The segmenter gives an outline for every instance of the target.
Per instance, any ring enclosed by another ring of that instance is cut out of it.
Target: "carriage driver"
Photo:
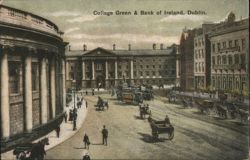
[[[167,114],[165,118],[165,123],[166,125],[170,125],[170,120]]]

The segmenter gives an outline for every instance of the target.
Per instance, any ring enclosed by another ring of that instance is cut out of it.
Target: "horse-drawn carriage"
[[[49,139],[47,138],[45,138],[40,141],[36,143],[32,143],[22,144],[14,148],[13,153],[16,157],[17,160],[43,160],[44,158],[45,153],[46,155],[45,148],[44,150],[45,145],[49,145]]]
[[[139,105],[140,118],[143,119],[144,119],[146,115],[150,115],[149,116],[151,115],[151,111],[149,109],[149,105],[147,104],[148,105],[142,104]]]
[[[108,101],[103,100],[101,97],[98,97],[98,99],[96,107],[97,107],[96,110],[100,110],[104,111],[105,107],[108,109],[109,108]]]
[[[134,87],[117,87],[117,92],[116,90],[117,98],[118,100],[126,103],[138,104],[143,102],[143,97],[142,92],[139,91],[138,88]]]
[[[167,133],[168,135],[168,139],[171,140],[174,138],[174,128],[170,122],[169,118],[167,117],[169,116],[166,116],[165,120],[158,121],[155,119],[154,119],[150,116],[148,119],[152,131],[152,135],[154,138],[158,138],[159,136],[159,134]]]
[[[181,101],[185,109],[186,108],[189,106],[192,107],[193,105],[193,103],[192,98],[181,98]]]
[[[140,92],[123,92],[122,96],[123,98],[123,102],[128,103],[133,103],[138,104],[143,102],[142,93]]]
[[[214,107],[214,102],[209,100],[205,100],[201,101],[195,101],[195,102],[197,106],[198,110],[200,110],[200,111],[203,115],[204,113],[208,114],[212,113],[210,112],[213,111]]]
[[[219,117],[226,119],[228,118],[228,113],[227,115],[228,111],[227,107],[224,106],[220,104],[216,104],[215,106],[216,108],[216,112]]]
[[[143,99],[146,100],[152,100],[154,98],[153,95],[152,91],[150,90],[144,90],[146,91],[142,91]]]
[[[232,118],[236,118],[239,117],[241,122],[242,122],[242,123],[247,121],[249,116],[248,106],[246,106],[241,103],[232,103],[229,105],[227,105],[228,111]]]

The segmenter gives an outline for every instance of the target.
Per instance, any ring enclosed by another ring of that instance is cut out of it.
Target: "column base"
[[[96,80],[91,80],[91,88],[96,88]]]
[[[119,79],[115,79],[115,86],[118,86],[119,84]]]
[[[130,79],[130,85],[133,86],[134,84],[134,79]]]
[[[106,89],[110,88],[110,82],[107,78],[105,81],[105,87]]]
[[[82,80],[82,89],[83,89],[87,88],[87,84],[86,80]]]

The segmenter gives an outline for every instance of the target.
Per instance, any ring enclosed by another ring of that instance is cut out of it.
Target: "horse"
[[[242,123],[247,121],[249,116],[249,112],[242,109],[238,109],[238,111],[237,111],[240,116],[241,122]]]
[[[46,155],[45,148],[44,150],[45,145],[49,145],[49,139],[47,138],[45,138],[36,143],[31,143],[23,144],[18,146],[14,149],[13,154],[16,155],[16,159],[19,160],[42,160],[44,159],[44,155]]]
[[[98,107],[98,110],[104,110],[104,106],[105,107],[108,109],[109,108],[108,101],[104,101],[101,97],[98,97],[98,101],[96,106]]]

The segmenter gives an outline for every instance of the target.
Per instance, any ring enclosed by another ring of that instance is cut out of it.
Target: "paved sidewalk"
[[[38,139],[32,142],[36,142],[45,137],[48,137],[50,145],[44,147],[46,151],[54,147],[63,142],[71,137],[76,133],[77,133],[83,124],[83,121],[84,123],[88,111],[87,110],[85,105],[85,101],[83,101],[82,107],[77,110],[77,130],[73,131],[73,122],[68,120],[66,124],[64,120],[63,121],[60,126],[60,136],[61,137],[57,138],[56,133],[56,131],[53,131],[48,134],[45,136]],[[1,159],[11,159],[15,160],[15,156],[13,154],[13,150],[11,150],[2,154],[1,155]],[[74,108],[74,102],[69,103],[69,107],[65,107],[65,111],[67,111],[68,117],[69,119],[69,110]],[[76,104],[77,102],[77,100],[75,98],[75,102]],[[77,105],[75,104],[75,105],[77,109]]]

